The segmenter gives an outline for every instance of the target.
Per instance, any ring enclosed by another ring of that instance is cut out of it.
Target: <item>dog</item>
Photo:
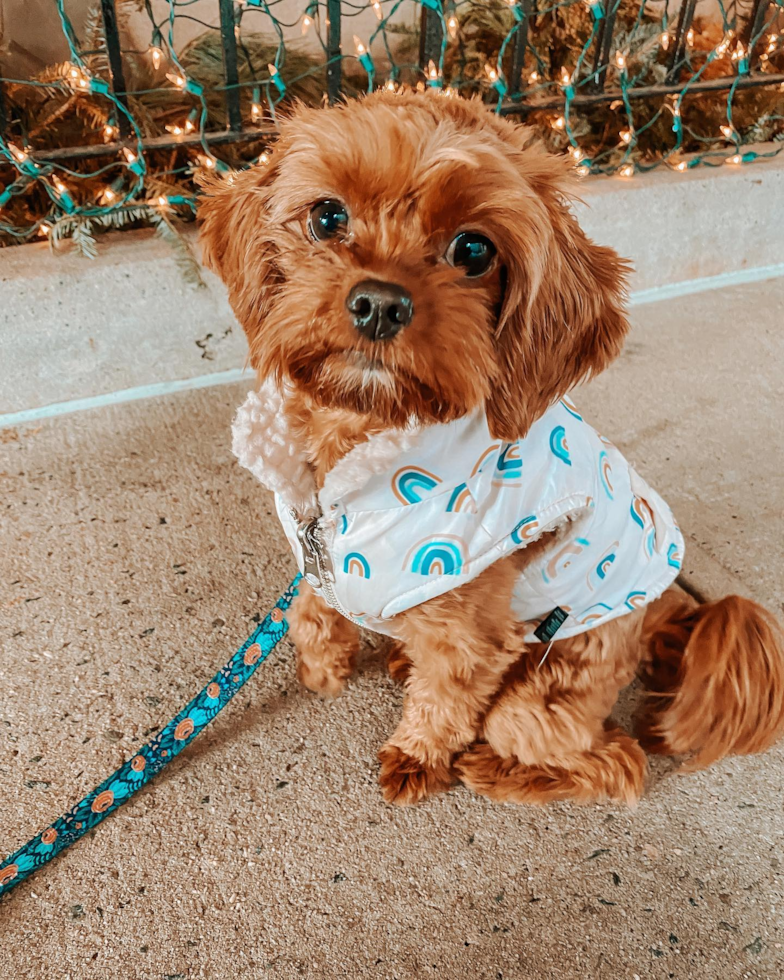
[[[682,560],[681,534],[666,504],[632,470],[612,444],[591,429],[568,399],[569,391],[616,359],[628,329],[624,305],[628,265],[610,249],[590,242],[569,209],[574,186],[569,163],[545,152],[527,129],[488,111],[480,102],[429,94],[383,92],[325,109],[298,107],[284,120],[268,161],[209,184],[200,211],[204,260],[223,278],[261,384],[236,417],[233,446],[241,461],[277,494],[278,511],[305,578],[289,615],[301,682],[313,691],[336,696],[352,672],[363,625],[393,636],[388,669],[406,685],[401,722],[380,753],[380,784],[387,802],[413,805],[458,780],[494,800],[539,804],[554,800],[637,802],[644,788],[648,752],[688,756],[691,768],[768,748],[784,730],[784,645],[778,622],[758,604],[737,596],[700,604],[672,585]],[[648,692],[633,737],[609,718],[617,696],[638,672]],[[610,548],[583,557],[593,535]]]

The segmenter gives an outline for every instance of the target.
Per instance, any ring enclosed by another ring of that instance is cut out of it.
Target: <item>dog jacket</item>
[[[491,437],[483,410],[447,424],[417,425],[376,435],[355,447],[332,468],[318,493],[303,447],[292,439],[283,410],[286,393],[268,381],[257,394],[252,391],[238,411],[233,425],[233,451],[241,463],[274,493],[279,517],[303,575],[331,606],[358,624],[394,636],[396,615],[472,580],[496,561],[556,530],[549,544],[519,575],[511,604],[531,643],[551,636],[554,615],[559,639],[578,634],[639,608],[658,597],[674,580],[682,564],[683,538],[668,506],[633,469],[614,445],[595,432],[566,398],[553,405],[522,439],[508,443]],[[545,636],[533,632],[545,622]]]

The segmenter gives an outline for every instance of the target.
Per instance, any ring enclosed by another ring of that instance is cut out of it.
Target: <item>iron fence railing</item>
[[[697,0],[561,0],[309,0],[300,6],[290,0],[199,0],[217,16],[218,24],[203,22],[213,70],[218,57],[220,77],[205,77],[198,40],[184,51],[175,44],[174,25],[190,17],[195,0],[168,0],[163,15],[154,0],[95,0],[82,40],[78,40],[63,0],[52,0],[69,52],[69,61],[28,79],[0,78],[0,210],[41,181],[48,200],[48,219],[31,216],[32,231],[64,215],[89,217],[143,203],[146,186],[158,190],[167,173],[184,172],[184,166],[163,171],[149,164],[163,151],[196,152],[204,166],[222,167],[214,149],[229,145],[258,147],[275,132],[276,108],[308,80],[321,85],[329,102],[381,85],[430,86],[448,93],[479,92],[499,113],[524,117],[551,132],[557,148],[568,149],[584,171],[628,174],[665,163],[683,170],[704,162],[747,162],[760,154],[744,148],[745,137],[759,135],[759,119],[764,116],[768,134],[780,135],[784,118],[784,42],[779,35],[784,0],[754,0],[745,14],[717,0],[716,17],[697,16]],[[57,106],[69,99],[77,111],[89,99],[99,126],[72,139],[58,128],[68,113]],[[122,29],[127,4],[146,10],[151,33],[149,46],[140,50]],[[292,31],[299,25],[318,39],[318,46],[293,73],[286,58]],[[711,133],[701,129],[699,112],[688,114],[711,96],[720,99],[725,121]],[[741,133],[732,112],[749,92],[765,93],[764,105]],[[101,202],[86,200],[78,184],[113,166],[113,181]],[[371,33],[347,46],[346,31],[371,8],[378,15]],[[56,104],[50,126],[32,127],[30,115],[49,99]],[[592,131],[602,111],[616,113],[618,137]],[[245,30],[252,15],[270,38],[269,47]],[[5,221],[0,212],[0,232],[23,239],[29,230]],[[188,111],[183,125],[163,125],[159,120]],[[400,20],[407,7],[418,8],[418,25]],[[160,119],[144,99],[165,98]],[[170,197],[173,207],[187,202],[181,193]],[[269,49],[269,67],[259,62]],[[140,88],[140,77],[153,83]]]

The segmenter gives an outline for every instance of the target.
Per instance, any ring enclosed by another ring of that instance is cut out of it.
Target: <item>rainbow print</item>
[[[668,565],[679,570],[681,568],[682,560],[677,544],[673,542],[669,546],[667,556]]]
[[[558,425],[550,432],[549,442],[551,451],[556,457],[567,465],[572,465],[567,442],[565,436],[565,427]]]
[[[511,485],[515,486],[520,485],[520,477],[522,472],[523,464],[520,454],[520,442],[506,443],[497,459],[493,482],[496,484]]]
[[[500,443],[494,443],[483,452],[472,469],[471,476],[473,477],[482,471],[489,458],[500,449]]]
[[[511,539],[516,544],[521,545],[533,539],[537,534],[539,527],[538,521],[533,514],[522,519],[515,527],[511,533]]]
[[[644,544],[645,552],[649,559],[653,557],[655,545],[656,535],[655,526],[651,526],[645,535]]]
[[[614,494],[614,490],[612,482],[612,468],[606,451],[601,451],[599,458],[599,469],[602,485],[609,499],[613,500]]]
[[[584,548],[589,546],[589,541],[583,538],[577,538],[572,542],[570,542],[565,545],[553,556],[542,571],[542,575],[545,582],[549,583],[554,579],[563,571],[569,568],[572,558],[579,555],[583,552]]]
[[[605,617],[607,613],[612,611],[611,607],[604,603],[597,603],[586,609],[579,621],[581,625],[595,624],[599,620]]]
[[[650,523],[654,520],[652,514],[650,507],[644,499],[634,495],[630,509],[632,519],[643,529]]]
[[[476,513],[476,504],[466,484],[462,483],[455,488],[450,496],[446,511],[449,513],[457,512],[470,513]]]
[[[406,558],[404,569],[426,576],[435,575],[458,575],[463,572],[465,561],[465,545],[462,539],[455,536],[446,535],[439,537],[432,537],[419,542],[410,550]]]
[[[365,557],[359,552],[351,552],[344,557],[343,568],[344,573],[351,575],[356,575],[362,578],[369,579],[371,574],[369,563]]]
[[[424,495],[435,489],[442,482],[441,478],[417,466],[408,466],[400,469],[395,473],[392,479],[392,489],[397,498],[405,505],[421,502]]]
[[[632,611],[640,608],[645,605],[646,597],[647,595],[645,591],[632,591],[626,596],[625,605]]]
[[[579,421],[583,421],[583,418],[569,398],[563,397],[561,401],[562,406],[566,409],[569,414]]]
[[[340,518],[340,531],[341,535],[347,534],[348,529],[348,518],[344,513]]]

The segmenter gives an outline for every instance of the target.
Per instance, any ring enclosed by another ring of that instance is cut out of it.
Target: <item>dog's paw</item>
[[[431,795],[448,790],[454,782],[448,765],[426,766],[394,745],[386,744],[379,752],[381,767],[379,782],[386,802],[398,805],[412,805],[422,801]]]
[[[387,659],[387,666],[390,677],[395,681],[399,683],[404,683],[408,677],[412,665],[410,660],[406,654],[403,645],[397,642],[393,642],[388,652]]]
[[[329,697],[335,697],[342,692],[350,672],[339,672],[322,664],[309,663],[300,658],[297,667],[297,676],[299,681],[312,692]]]

